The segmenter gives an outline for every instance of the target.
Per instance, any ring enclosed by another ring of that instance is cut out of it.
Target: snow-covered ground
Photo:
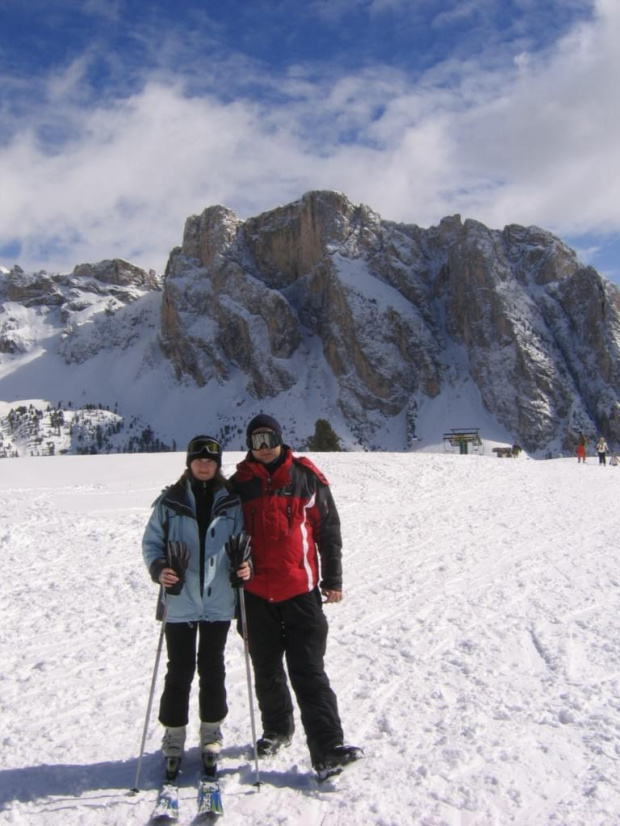
[[[618,510],[620,469],[566,459],[543,461],[435,454],[348,453],[314,456],[329,477],[341,513],[345,543],[345,601],[326,608],[331,628],[327,659],[328,673],[337,692],[348,742],[364,746],[367,757],[330,788],[313,780],[301,728],[289,750],[260,766],[263,787],[256,792],[243,649],[239,636],[231,632],[227,652],[230,711],[222,763],[226,823],[304,826],[416,825],[477,826],[600,826],[620,823],[620,579]],[[152,713],[139,794],[130,797],[159,632],[154,616],[156,591],[141,563],[140,540],[153,498],[183,470],[183,454],[5,459],[0,465],[1,620],[0,625],[0,823],[54,826],[148,823],[160,773],[160,728]],[[192,823],[198,766],[196,705],[193,738],[182,775],[181,823]],[[230,473],[241,454],[227,454],[223,470]]]

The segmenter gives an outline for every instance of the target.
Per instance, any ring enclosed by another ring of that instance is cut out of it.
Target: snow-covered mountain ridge
[[[299,444],[312,434],[316,418],[328,418],[347,448],[406,450],[415,446],[442,450],[442,432],[451,428],[480,427],[483,438],[522,445],[533,455],[572,451],[579,430],[593,439],[602,432],[612,447],[620,446],[620,293],[554,235],[534,227],[509,226],[499,231],[455,215],[428,229],[386,221],[366,206],[355,206],[340,192],[309,192],[298,201],[244,221],[220,205],[187,219],[181,246],[172,250],[163,280],[118,261],[75,270],[72,276],[0,274],[0,397],[8,402],[34,398],[118,405],[126,416],[139,414],[168,444],[204,430],[223,436],[232,448],[241,449],[244,422],[257,410],[269,410],[282,419],[291,442]],[[37,350],[51,372],[63,374],[54,396],[31,361]]]
[[[59,337],[58,347],[67,362],[84,360],[92,354],[96,337],[91,328],[87,337],[79,335],[83,324],[91,325],[96,318],[98,328],[108,328],[108,335],[97,343],[99,347],[123,346],[123,340],[115,340],[111,335],[111,325],[105,321],[117,317],[116,329],[120,318],[127,315],[128,307],[153,290],[161,290],[161,282],[154,272],[146,273],[138,267],[120,260],[78,265],[71,274],[26,273],[18,266],[0,271],[0,352],[12,355],[30,352],[49,338]],[[142,315],[139,310],[128,326],[136,326]]]

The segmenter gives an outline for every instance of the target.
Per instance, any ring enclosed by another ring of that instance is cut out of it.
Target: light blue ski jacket
[[[165,595],[168,608],[167,622],[225,621],[234,619],[237,596],[230,584],[230,571],[229,560],[224,547],[226,540],[243,529],[243,518],[240,500],[224,488],[215,491],[210,523],[205,535],[205,552],[204,579],[201,593],[200,572],[200,541],[195,499],[189,481],[176,483],[165,490],[155,502],[153,511],[145,530],[142,544],[143,558],[154,581],[158,582],[161,569],[168,566],[166,555],[167,541],[185,542],[190,554],[189,563],[183,588],[179,595]]]

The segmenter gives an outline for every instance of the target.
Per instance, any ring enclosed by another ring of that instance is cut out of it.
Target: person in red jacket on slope
[[[297,456],[282,440],[282,428],[274,417],[262,413],[251,420],[247,428],[248,453],[230,480],[231,487],[241,500],[246,531],[251,537],[254,579],[244,584],[249,651],[254,670],[256,691],[264,732],[256,744],[260,756],[270,756],[291,742],[294,730],[293,706],[284,666],[284,659],[299,708],[313,767],[320,780],[339,772],[344,766],[362,756],[362,749],[345,745],[337,700],[324,669],[328,625],[322,607],[322,594],[326,603],[338,603],[343,599],[340,520],[327,480],[309,459]]]

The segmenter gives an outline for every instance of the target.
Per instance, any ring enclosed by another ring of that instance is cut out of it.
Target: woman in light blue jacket
[[[200,742],[205,765],[213,765],[217,760],[222,741],[221,725],[228,711],[226,698],[224,650],[231,622],[235,614],[237,594],[230,581],[230,564],[224,547],[227,540],[244,529],[240,500],[229,491],[227,483],[221,472],[222,450],[217,440],[208,436],[196,436],[188,445],[185,472],[177,482],[163,491],[156,501],[143,538],[143,556],[152,579],[166,590],[166,616],[165,635],[168,657],[165,685],[160,703],[159,720],[165,728],[162,746],[168,782],[174,780],[179,770],[185,744],[191,686],[197,665],[199,677]],[[251,578],[251,565],[246,561],[235,573],[240,580]]]

